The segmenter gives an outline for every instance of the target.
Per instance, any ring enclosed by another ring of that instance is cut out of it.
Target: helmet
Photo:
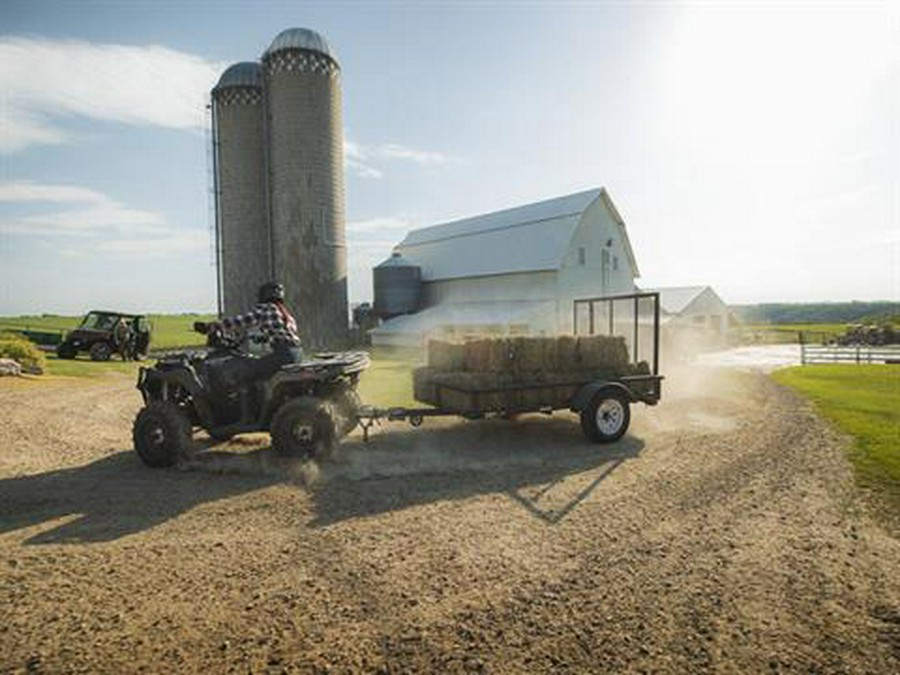
[[[282,284],[274,281],[270,281],[260,286],[258,293],[258,302],[267,302],[282,301],[284,300],[285,290]]]

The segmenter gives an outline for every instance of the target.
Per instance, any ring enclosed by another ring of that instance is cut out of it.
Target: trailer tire
[[[143,463],[152,468],[163,468],[172,466],[189,455],[191,444],[191,425],[189,420],[177,405],[169,401],[150,401],[136,416],[133,426],[133,438],[135,450]]]
[[[615,389],[603,389],[598,391],[587,406],[581,412],[581,424],[582,430],[587,439],[595,443],[611,443],[620,439],[626,432],[630,423],[630,411],[629,402],[624,393]]]
[[[270,427],[272,446],[276,453],[282,456],[305,460],[312,459],[324,459],[331,456],[336,445],[337,431],[334,417],[331,406],[328,402],[315,398],[306,396],[287,401],[277,411],[273,417]]]

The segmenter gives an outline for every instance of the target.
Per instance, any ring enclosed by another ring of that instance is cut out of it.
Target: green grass
[[[215,315],[201,314],[189,314],[167,315],[152,314],[147,316],[152,325],[151,350],[169,349],[186,346],[197,346],[205,343],[205,337],[191,331],[194,321],[210,321],[215,319]],[[71,330],[81,323],[82,316],[43,316],[0,317],[0,329],[18,328],[52,332],[60,330],[65,331]]]
[[[142,365],[150,365],[154,363],[153,359],[149,359],[143,362],[123,362],[114,355],[111,360],[106,362],[94,362],[86,355],[80,354],[78,358],[69,360],[57,358],[55,354],[48,354],[46,364],[46,374],[54,376],[71,377],[98,377],[114,373],[123,373],[137,377],[138,368]]]
[[[421,352],[405,350],[372,349],[370,353],[372,357],[372,365],[361,377],[359,388],[360,396],[365,404],[383,407],[389,406],[422,407],[413,399],[412,378],[412,369],[422,363]]]
[[[819,411],[840,429],[855,438],[851,456],[861,483],[886,490],[896,496],[900,487],[900,367],[893,365],[809,365],[778,371],[772,376],[779,382],[795,389],[813,401]]]

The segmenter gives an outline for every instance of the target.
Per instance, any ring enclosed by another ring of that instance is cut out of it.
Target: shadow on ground
[[[393,425],[375,434],[366,444],[357,435],[346,440],[335,458],[317,467],[275,457],[265,440],[237,440],[222,446],[200,443],[196,457],[178,470],[152,470],[142,465],[133,451],[122,451],[83,466],[36,475],[0,480],[0,533],[65,521],[27,538],[26,545],[111,541],[155,527],[201,504],[240,495],[280,483],[309,484],[316,514],[310,525],[316,527],[430,503],[459,500],[491,493],[506,494],[535,517],[553,525],[563,519],[596,489],[620,464],[640,454],[644,441],[629,437],[608,446],[587,443],[572,420],[528,418],[514,422],[499,420],[446,423],[419,431]]]
[[[581,503],[622,463],[638,456],[644,446],[643,440],[628,436],[613,445],[596,445],[585,441],[577,424],[570,419],[531,416],[514,422],[497,419],[473,422],[461,422],[414,431],[392,427],[374,435],[368,444],[354,438],[345,442],[339,457],[323,468],[324,479],[315,486],[316,516],[311,525],[322,526],[352,518],[369,516],[431,502],[459,500],[482,494],[505,493],[534,516],[550,524],[559,522]]]
[[[62,518],[66,521],[27,539],[25,544],[54,544],[110,541],[151,528],[172,519],[198,505],[253,491],[280,481],[278,477],[264,474],[211,476],[200,472],[176,470],[152,470],[142,465],[134,452],[129,450],[113,454],[86,465],[35,475],[0,480],[0,533],[47,524]]]

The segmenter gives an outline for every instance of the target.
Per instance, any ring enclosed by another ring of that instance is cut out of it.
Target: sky
[[[372,299],[371,271],[411,229],[601,186],[606,187],[626,223],[645,287],[711,285],[727,303],[900,300],[900,2],[188,2],[181,1],[53,2],[4,0],[0,5],[0,315],[82,312],[95,306],[145,312],[213,311],[216,307],[208,91],[228,64],[257,59],[280,31],[296,26],[323,33],[342,67],[350,302]]]

